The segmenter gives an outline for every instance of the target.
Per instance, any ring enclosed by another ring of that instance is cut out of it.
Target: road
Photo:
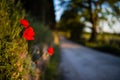
[[[71,42],[62,37],[61,38],[61,46],[60,44],[61,50],[61,56],[60,67],[60,71],[62,74],[62,80],[120,80],[120,58],[101,52],[85,47]]]

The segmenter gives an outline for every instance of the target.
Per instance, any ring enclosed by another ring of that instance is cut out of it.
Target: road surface
[[[120,80],[120,58],[107,54],[92,49],[82,46],[79,45],[71,42],[62,37],[61,38],[61,46],[60,44],[61,48],[61,57],[60,66],[60,70],[62,74],[62,80]]]

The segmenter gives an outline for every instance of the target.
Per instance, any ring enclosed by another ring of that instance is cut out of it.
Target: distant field
[[[104,39],[105,40],[109,40],[113,39],[114,40],[120,40],[120,33],[119,35],[115,34],[111,34],[106,33],[102,34],[98,34],[97,37],[98,40]],[[83,33],[82,36],[83,37],[88,40],[90,37],[90,33]]]
[[[120,40],[120,34],[115,34],[105,33],[103,34],[98,34],[97,39],[99,40],[103,39],[108,40],[112,39],[116,40]],[[67,36],[65,37],[70,38],[70,32],[69,31],[65,32],[59,31],[59,34],[62,35]],[[90,37],[90,33],[83,33],[82,35],[83,39],[84,37],[87,41]]]

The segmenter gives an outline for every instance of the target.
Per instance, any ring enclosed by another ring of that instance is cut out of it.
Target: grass
[[[19,1],[15,2],[15,0],[10,1],[6,0],[0,0],[0,18],[1,16],[0,21],[0,80],[29,80],[27,79],[29,74],[32,70],[31,67],[32,69],[31,62],[32,62],[27,50],[28,50],[28,48],[27,41],[20,36],[20,34],[23,28],[20,25],[19,20],[25,16],[25,13],[21,6],[20,2]]]
[[[41,77],[41,80],[60,80],[60,76],[58,68],[59,64],[59,62],[60,56],[59,58],[60,54],[60,50],[58,45],[57,45],[53,48],[55,48],[55,52],[53,56],[50,58],[50,62],[48,64],[46,69],[44,73]]]
[[[91,42],[93,43],[89,42],[88,41],[90,37],[90,34],[88,33],[84,33],[82,36],[83,39],[81,39],[77,42],[91,48],[95,49],[100,51],[107,52],[113,55],[120,56],[120,43],[119,45],[120,41],[120,36],[119,35],[111,34],[106,34],[108,33],[102,34],[98,34],[97,38],[97,42]]]
[[[59,69],[57,68],[59,68],[60,54],[59,41],[59,40],[58,36],[56,32],[53,32],[54,40],[54,51],[55,49],[54,55],[50,57],[50,61],[48,63],[44,73],[41,77],[41,80],[60,80],[60,76]]]
[[[119,56],[120,56],[120,34],[112,34],[108,33],[98,34],[97,37],[97,42],[88,42],[88,41],[90,37],[90,33],[83,33],[80,39],[79,37],[77,41],[74,41],[82,45],[95,49],[101,51],[106,52],[112,55]],[[59,34],[60,34],[67,37],[69,40],[70,36],[70,33],[68,32],[59,32]]]

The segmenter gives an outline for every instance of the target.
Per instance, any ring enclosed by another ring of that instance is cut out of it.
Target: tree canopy
[[[76,16],[71,16],[72,13],[73,15],[75,11],[76,15],[80,16],[79,17],[78,21],[80,21],[81,17],[82,18],[84,22],[88,22],[92,24],[91,32],[91,36],[89,41],[96,41],[97,37],[97,31],[99,24],[100,21],[103,20],[107,21],[108,20],[108,16],[111,15],[114,17],[117,17],[118,20],[120,16],[119,14],[120,12],[120,1],[118,0],[60,0],[62,5],[66,5],[64,6],[65,8],[65,10],[61,18],[61,19],[60,23],[62,21],[63,17],[64,17],[65,20],[66,18],[66,22],[70,20],[66,17],[69,15],[70,16],[72,20],[76,20],[75,17]],[[65,13],[68,12],[68,15],[66,16],[63,15],[67,14]],[[74,22],[73,24],[75,24]]]

